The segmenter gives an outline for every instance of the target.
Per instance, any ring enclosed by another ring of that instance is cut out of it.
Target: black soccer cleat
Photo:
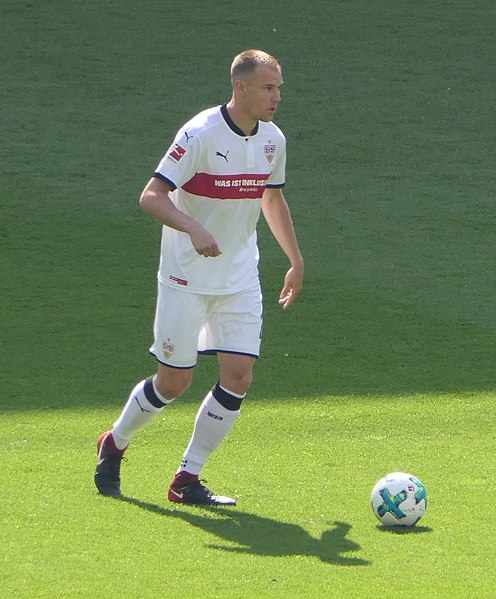
[[[125,450],[118,450],[113,442],[111,431],[108,431],[100,436],[97,442],[97,446],[98,458],[94,478],[95,484],[98,490],[102,495],[116,497],[121,496],[120,481],[120,468],[123,455]]]
[[[236,505],[236,501],[232,498],[224,496],[217,495],[210,490],[198,480],[191,482],[181,482],[177,476],[169,487],[168,498],[171,502],[193,505]]]

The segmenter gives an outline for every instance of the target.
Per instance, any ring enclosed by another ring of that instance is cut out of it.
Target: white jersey
[[[170,185],[174,190],[170,195],[176,207],[199,222],[213,235],[222,254],[214,259],[197,255],[188,234],[163,226],[159,278],[163,284],[199,294],[228,294],[258,287],[258,253],[256,227],[260,215],[262,195],[266,187],[283,187],[285,182],[286,144],[284,135],[276,125],[270,122],[259,122],[250,136],[246,136],[231,119],[225,106],[219,106],[201,112],[182,127],[168,151],[157,167],[155,175]]]

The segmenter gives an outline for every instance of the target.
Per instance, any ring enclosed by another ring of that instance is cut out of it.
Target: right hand
[[[205,257],[216,257],[222,254],[215,239],[204,227],[200,226],[189,232],[191,241],[194,248],[198,255]]]

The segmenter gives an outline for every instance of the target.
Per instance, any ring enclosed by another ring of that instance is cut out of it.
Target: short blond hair
[[[277,59],[262,50],[254,49],[250,49],[242,52],[234,58],[231,67],[231,80],[233,83],[237,79],[245,77],[253,73],[257,66],[268,66],[281,72],[281,67]]]

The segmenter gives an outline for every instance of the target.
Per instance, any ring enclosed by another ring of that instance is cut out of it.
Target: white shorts
[[[159,282],[156,312],[154,326],[154,343],[149,351],[160,363],[177,368],[192,368],[197,364],[197,353],[214,354],[218,352],[236,353],[258,357],[260,350],[262,323],[262,296],[260,288],[227,295],[201,295],[172,288]]]

